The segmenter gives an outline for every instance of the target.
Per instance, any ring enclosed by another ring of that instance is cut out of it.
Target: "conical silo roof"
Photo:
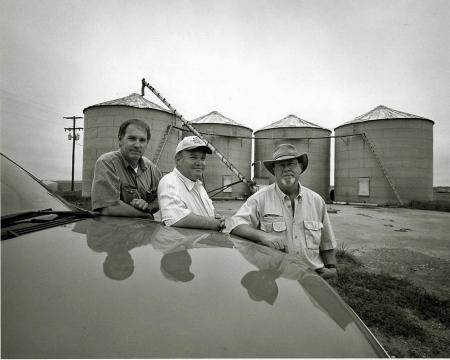
[[[148,109],[152,109],[171,113],[170,111],[146,99],[142,96],[136,93],[133,93],[128,96],[121,98],[101,103],[87,107],[83,111],[83,112],[88,109],[93,107],[106,106],[124,106],[137,108]]]
[[[213,111],[203,116],[197,118],[191,121],[190,122],[194,124],[221,124],[237,126],[243,127],[252,130],[252,129],[233,120],[224,116],[217,111]]]
[[[434,123],[432,120],[416,115],[392,109],[383,105],[380,105],[368,112],[359,116],[352,120],[341,125],[341,126],[354,123],[359,123],[369,121],[381,120],[396,119],[421,119],[430,121]]]
[[[300,128],[305,127],[322,129],[331,131],[318,125],[307,121],[300,118],[295,115],[291,114],[282,119],[256,131],[254,132],[265,130],[277,128],[287,128],[291,127]]]

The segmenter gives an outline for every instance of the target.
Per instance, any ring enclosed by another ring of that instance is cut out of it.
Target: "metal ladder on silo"
[[[168,125],[165,132],[164,133],[163,137],[160,142],[156,150],[153,158],[153,162],[157,165],[159,161],[162,154],[164,148],[169,138],[171,131],[173,128],[173,124],[169,125]]]
[[[382,171],[383,174],[388,182],[396,197],[400,205],[403,206],[403,203],[397,190],[394,184],[391,180],[387,172],[387,171],[382,162],[376,151],[375,146],[370,140],[364,132],[360,135],[362,135],[363,140],[367,143],[375,158]]]
[[[179,113],[167,101],[156,89],[143,79],[142,80],[142,85],[141,94],[144,95],[144,88],[146,87],[151,90],[154,94],[160,100],[169,108],[176,117],[180,119],[185,126],[194,134],[204,141],[211,150],[239,179],[247,185],[252,193],[255,193],[257,190],[256,183],[253,181],[248,179],[236,168],[233,165],[222,153],[205,138]]]

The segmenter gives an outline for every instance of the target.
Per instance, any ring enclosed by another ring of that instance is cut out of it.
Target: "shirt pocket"
[[[265,221],[261,222],[261,230],[265,231],[266,232],[271,232],[273,231],[278,232],[282,232],[286,230],[286,225],[285,221],[281,221],[271,222],[270,222]]]
[[[308,249],[315,250],[319,249],[321,238],[321,230],[323,226],[322,222],[309,220],[304,220],[305,234],[306,244]]]
[[[128,204],[134,199],[139,198],[140,198],[136,187],[134,186],[127,185],[123,184],[121,184],[121,200]]]

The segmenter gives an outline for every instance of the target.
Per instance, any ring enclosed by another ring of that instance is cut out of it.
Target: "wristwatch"
[[[336,271],[338,270],[337,266],[334,264],[325,264],[325,266],[324,264],[325,268],[332,268],[336,269]]]

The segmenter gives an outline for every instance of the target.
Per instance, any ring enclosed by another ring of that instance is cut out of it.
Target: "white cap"
[[[205,142],[198,137],[196,136],[190,136],[183,138],[178,144],[176,148],[176,154],[184,150],[190,150],[201,147],[206,149],[205,150],[208,154],[212,154],[212,153],[211,149],[207,146]]]

